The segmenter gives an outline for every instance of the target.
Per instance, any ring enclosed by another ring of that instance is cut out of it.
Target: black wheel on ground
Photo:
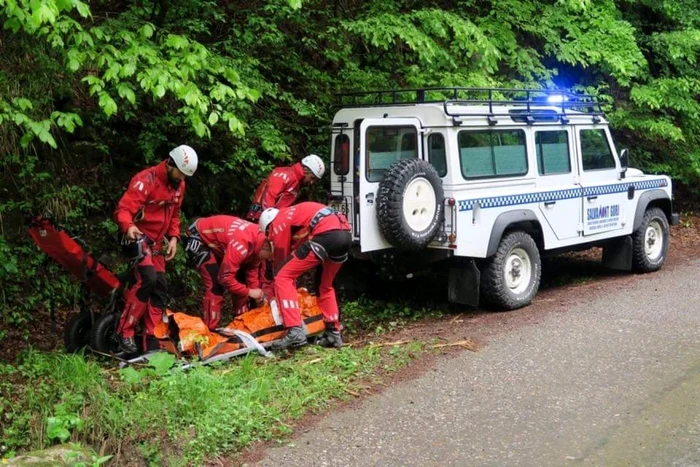
[[[116,331],[120,317],[119,313],[114,312],[103,315],[96,319],[95,324],[90,337],[90,345],[94,350],[105,353],[116,353],[120,352],[119,341]]]
[[[442,224],[444,215],[444,194],[441,179],[430,163],[420,159],[403,159],[393,163],[380,183],[377,192],[377,218],[380,229],[387,241],[395,247],[407,250],[419,250],[425,248],[433,239]]]
[[[521,231],[514,231],[504,235],[495,254],[486,260],[481,270],[481,292],[483,301],[487,304],[501,310],[512,310],[529,305],[532,301],[538,290],[541,277],[541,262],[539,253],[536,243],[530,235]]]
[[[76,352],[89,344],[93,321],[92,314],[88,311],[82,311],[69,319],[64,328],[64,343],[66,351],[70,353]],[[97,320],[98,316],[97,314],[94,319]]]
[[[633,242],[633,269],[638,272],[651,272],[659,270],[662,266],[665,260],[667,254],[670,238],[668,221],[663,211],[659,208],[654,207],[647,210],[644,215],[641,225],[634,231],[632,236]]]

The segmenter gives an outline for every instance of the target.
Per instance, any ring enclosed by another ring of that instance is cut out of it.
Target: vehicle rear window
[[[334,173],[337,175],[347,175],[349,171],[349,155],[350,151],[349,146],[349,138],[346,134],[341,134],[336,136],[334,148]]]
[[[521,130],[498,130],[478,131],[464,130],[459,133],[460,164],[463,176],[468,179],[525,175],[528,170],[527,155],[525,141],[525,132]]]
[[[535,138],[538,166],[538,171],[540,175],[560,174],[570,173],[571,169],[567,131],[560,131],[537,131]]]
[[[417,132],[415,127],[411,126],[400,127],[398,126],[389,126],[385,127],[368,127],[366,135],[366,176],[368,181],[373,182],[377,182],[381,180],[389,167],[395,162],[401,159],[414,158],[418,156]]]

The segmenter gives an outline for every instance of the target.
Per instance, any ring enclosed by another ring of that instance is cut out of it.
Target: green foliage
[[[70,438],[71,432],[74,428],[78,430],[82,428],[83,422],[77,414],[73,413],[66,413],[66,403],[55,405],[55,411],[54,415],[47,418],[46,427],[46,435],[49,441],[49,442],[56,439],[63,443]]]
[[[45,447],[47,442],[70,439],[98,447],[105,443],[106,452],[116,452],[118,446],[139,445],[146,460],[171,465],[199,465],[205,457],[238,450],[256,440],[267,439],[289,432],[286,421],[299,417],[307,411],[323,408],[332,398],[346,397],[345,389],[353,386],[353,381],[371,375],[380,364],[390,371],[404,365],[419,348],[386,350],[377,348],[326,350],[309,346],[286,360],[246,357],[214,368],[198,366],[186,372],[170,368],[174,360],[170,354],[152,362],[153,368],[136,370],[129,368],[119,371],[126,381],[115,381],[107,371],[80,355],[49,354],[32,351],[25,353],[16,369],[8,365],[0,365],[0,416],[3,420],[0,430],[2,452]],[[140,375],[135,380],[126,380],[128,374]],[[95,457],[96,466],[105,460]]]
[[[596,94],[605,104],[619,147],[629,147],[633,165],[648,171],[669,173],[686,197],[677,200],[689,209],[696,205],[700,178],[700,18],[700,7],[691,0],[638,1],[602,0],[468,0],[418,4],[404,0],[378,2],[299,0],[259,0],[235,3],[186,0],[113,4],[75,0],[0,0],[0,167],[0,251],[4,260],[0,272],[0,339],[19,326],[26,338],[31,321],[45,322],[49,307],[72,308],[78,296],[78,284],[40,254],[26,236],[25,216],[50,211],[99,253],[118,259],[114,224],[108,221],[124,185],[137,170],[163,159],[174,145],[187,142],[199,151],[202,167],[188,185],[183,218],[220,213],[244,214],[256,185],[273,166],[288,163],[308,153],[329,154],[328,133],[316,131],[331,121],[335,92],[419,86],[524,86],[578,89]],[[168,266],[172,293],[179,307],[197,307],[198,276],[179,258]],[[112,262],[114,269],[123,269],[123,263]]]
[[[387,300],[377,300],[363,296],[356,300],[345,300],[342,304],[342,313],[344,329],[351,334],[361,335],[370,333],[380,335],[401,327],[418,320],[437,317],[447,312],[443,305],[424,303],[409,302],[394,298]]]

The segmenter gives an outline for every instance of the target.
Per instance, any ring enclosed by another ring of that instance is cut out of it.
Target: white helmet
[[[312,154],[305,157],[301,160],[301,164],[306,167],[314,174],[316,178],[321,179],[325,172],[325,167],[324,163],[320,157],[316,155]]]
[[[266,234],[267,229],[270,223],[276,218],[279,213],[279,209],[275,208],[266,208],[261,214],[259,221],[259,225],[260,231]]]
[[[193,176],[198,166],[198,157],[194,149],[186,145],[180,145],[172,150],[169,155],[173,160],[180,171],[187,176]]]

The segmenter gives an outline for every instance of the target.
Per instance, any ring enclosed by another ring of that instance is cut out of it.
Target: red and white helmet
[[[193,176],[198,166],[198,156],[194,149],[187,145],[180,145],[172,150],[169,154],[170,158],[172,158],[176,166],[181,172],[187,176]]]
[[[266,208],[261,214],[259,221],[259,225],[260,231],[266,234],[267,229],[270,223],[276,218],[279,213],[279,209],[275,208]]]
[[[301,160],[301,164],[309,169],[313,173],[316,178],[321,179],[325,172],[325,167],[324,163],[320,157],[316,155],[312,154],[305,157]]]

